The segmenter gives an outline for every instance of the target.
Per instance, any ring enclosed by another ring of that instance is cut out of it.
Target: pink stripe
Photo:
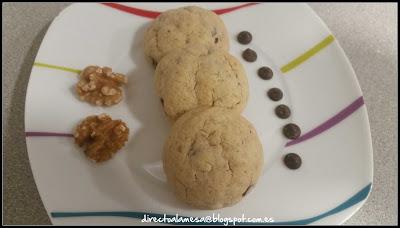
[[[364,103],[363,97],[362,96],[358,98],[348,106],[331,118],[318,126],[310,131],[302,135],[298,138],[294,140],[290,141],[285,145],[286,147],[294,145],[300,143],[320,134],[334,126],[349,116],[361,107]]]
[[[300,143],[316,136],[331,128],[345,119],[361,107],[364,103],[363,97],[361,96],[337,114],[323,123],[318,126],[310,131],[300,136],[298,139],[290,141],[284,146],[288,147]],[[73,137],[73,134],[64,133],[42,132],[26,132],[26,137],[44,137],[48,136],[69,137]]]
[[[64,133],[60,133],[44,132],[25,132],[26,137],[44,137],[48,136],[69,137],[73,137],[73,135],[72,134]]]
[[[114,3],[100,3],[102,4],[109,7],[128,13],[136,15],[153,19],[157,18],[162,12],[147,10],[137,8],[128,6],[122,4]],[[242,8],[254,5],[259,3],[248,3],[244,4],[228,8],[212,10],[217,14],[220,15],[234,11],[239,9]]]

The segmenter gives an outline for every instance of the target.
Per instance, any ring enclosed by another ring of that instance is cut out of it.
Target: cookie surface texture
[[[195,208],[206,209],[215,209],[230,206],[240,201],[245,195],[249,193],[256,183],[261,173],[264,162],[262,146],[252,124],[239,114],[222,108],[215,107],[213,108],[201,108],[190,111],[177,120],[173,126],[164,148],[163,163],[168,182],[173,188],[178,198]]]
[[[157,93],[162,101],[165,113],[173,120],[175,120],[184,113],[198,107],[223,107],[240,113],[246,106],[249,91],[247,78],[243,67],[239,61],[227,52],[219,49],[209,49],[202,45],[192,45],[192,46],[172,52],[163,58],[158,65],[155,72],[155,85]]]
[[[229,49],[229,42],[227,30],[222,20],[214,12],[195,6],[190,6],[166,11],[159,16],[156,20],[152,22],[145,32],[144,37],[144,44],[145,54],[152,60],[155,65],[161,60],[161,58],[171,51],[194,44],[201,44],[218,49],[227,50]]]

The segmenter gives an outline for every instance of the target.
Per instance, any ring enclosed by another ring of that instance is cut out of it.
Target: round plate
[[[367,198],[372,187],[373,165],[371,139],[368,119],[360,88],[353,70],[338,42],[319,18],[306,4],[286,3],[243,4],[239,3],[177,3],[171,4],[111,3],[107,4],[74,4],[64,10],[52,23],[42,43],[33,66],[26,96],[25,121],[28,152],[33,174],[42,199],[53,224],[142,224],[141,219],[145,214],[157,217],[169,216],[188,217],[220,216],[220,218],[259,218],[265,223],[273,221],[278,224],[341,224],[359,209]],[[166,183],[161,163],[162,148],[170,128],[155,91],[152,65],[144,58],[142,41],[144,30],[159,13],[165,10],[193,4],[214,10],[224,21],[229,31],[231,48],[229,52],[241,61],[247,73],[250,94],[247,106],[243,114],[255,127],[263,145],[265,160],[263,173],[254,189],[236,205],[218,210],[199,210],[191,208],[177,200]],[[127,145],[112,159],[102,164],[94,164],[87,159],[81,149],[75,145],[71,134],[78,122],[87,116],[106,112],[114,118],[125,120],[131,130]],[[74,87],[78,80],[78,71],[92,64],[112,67],[114,71],[126,74],[129,81],[124,90],[124,99],[120,104],[110,107],[96,107],[80,101],[75,95]],[[290,122],[298,124],[302,130],[302,137],[290,142],[282,136],[282,126]],[[288,153],[298,153],[304,162],[298,170],[290,170],[282,163],[282,157]],[[279,104],[287,104],[293,112],[289,119],[283,120],[275,117],[274,108]],[[285,97],[279,102],[272,102],[266,95],[266,91],[274,87],[281,88]],[[253,34],[253,41],[248,45],[241,45],[236,40],[236,35],[245,29]],[[247,48],[253,48],[258,54],[258,61],[251,63],[243,61],[240,54]],[[261,80],[257,75],[257,69],[262,66],[270,66],[275,74],[271,80]],[[244,223],[256,222],[248,219],[239,222]],[[218,224],[222,220],[212,220]]]

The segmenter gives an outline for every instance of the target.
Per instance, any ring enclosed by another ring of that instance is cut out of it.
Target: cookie
[[[223,108],[214,107],[212,108],[199,108],[186,113],[175,122],[164,147],[163,160],[163,166],[169,183],[173,188],[177,197],[193,207],[204,209],[216,209],[230,206],[240,201],[255,185],[261,173],[264,162],[262,146],[255,130],[251,123],[237,113]]]
[[[181,115],[190,110],[200,106],[211,107],[215,106],[220,107],[224,107],[234,111],[241,112],[244,108],[247,102],[248,96],[248,83],[246,75],[242,65],[237,59],[224,50],[218,49],[210,49],[202,45],[193,45],[183,49],[177,50],[166,55],[159,63],[155,71],[155,84],[157,93],[163,102],[164,111],[170,119],[175,120]]]
[[[192,44],[202,44],[211,47],[225,50],[229,50],[229,40],[226,28],[222,20],[214,12],[195,6],[188,6],[163,12],[156,20],[152,22],[145,32],[144,37],[144,47],[145,53],[152,61],[156,66],[160,59],[171,51],[181,48],[184,48]]]

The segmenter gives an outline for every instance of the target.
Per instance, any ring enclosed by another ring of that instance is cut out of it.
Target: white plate
[[[153,81],[153,68],[145,59],[141,43],[144,29],[154,19],[147,17],[157,15],[145,10],[158,11],[194,4],[210,9],[225,9],[241,3],[183,3],[166,4],[124,3],[117,8],[101,4],[74,4],[63,11],[52,23],[41,45],[32,70],[26,98],[25,121],[28,152],[34,177],[42,199],[53,224],[142,224],[140,219],[146,212],[154,215],[205,216],[219,213],[220,217],[268,217],[281,224],[341,224],[359,209],[367,198],[371,189],[373,164],[371,139],[367,112],[355,74],[341,47],[321,20],[306,4],[289,3],[269,3],[250,5],[227,12],[218,10],[229,31],[231,47],[230,52],[242,62],[247,72],[250,88],[250,98],[243,115],[253,123],[263,144],[265,159],[265,169],[256,187],[240,202],[232,207],[211,211],[190,208],[178,201],[166,184],[160,161],[163,145],[170,128],[155,92]],[[107,112],[114,118],[122,118],[132,130],[127,144],[112,160],[100,165],[91,163],[74,143],[70,135],[77,123],[86,116]],[[77,73],[53,66],[81,69],[90,64],[110,66],[117,72],[125,73],[130,80],[125,89],[125,99],[118,105],[107,108],[91,106],[76,99],[73,88],[78,79]],[[303,133],[299,140],[288,142],[281,134],[282,125],[291,122],[298,123]],[[304,162],[299,170],[289,170],[282,162],[282,157],[289,152],[298,153]],[[282,102],[292,109],[292,117],[287,120],[278,119],[274,113],[274,107]],[[270,101],[264,93],[271,87],[280,87],[284,93],[284,99],[278,102]],[[271,67],[275,73],[273,79],[266,81],[259,79],[255,71],[263,65]],[[241,53],[247,46],[255,49],[259,56],[256,62],[248,63],[242,60]],[[241,30],[249,30],[254,36],[250,45],[239,45],[235,37]]]

